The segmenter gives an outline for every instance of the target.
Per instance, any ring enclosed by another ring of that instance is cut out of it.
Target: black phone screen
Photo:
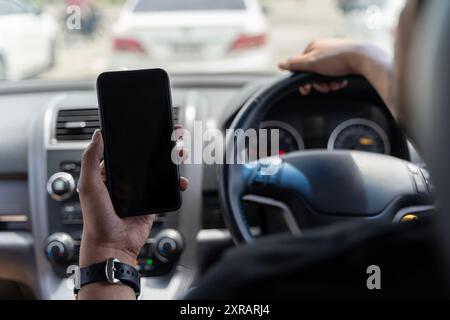
[[[108,187],[116,213],[122,217],[132,216],[151,213],[158,213],[178,210],[181,204],[178,167],[172,160],[171,153],[177,142],[172,141],[172,134],[174,129],[169,79],[167,73],[160,69],[111,72],[101,74],[98,79],[97,87],[105,149],[104,157],[107,182]]]

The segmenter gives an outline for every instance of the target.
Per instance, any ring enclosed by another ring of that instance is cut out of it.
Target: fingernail
[[[183,191],[187,190],[189,185],[189,181],[186,178],[182,177],[181,176],[180,183],[180,189]]]
[[[98,130],[95,130],[94,135],[93,133],[92,140],[90,141],[94,142],[97,142],[100,136],[100,130],[96,129]]]

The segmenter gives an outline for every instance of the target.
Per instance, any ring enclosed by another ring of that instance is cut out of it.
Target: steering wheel
[[[240,164],[229,164],[229,156],[242,152],[242,143],[236,143],[236,136],[227,135],[224,164],[220,166],[219,180],[219,190],[222,209],[227,226],[236,244],[255,242],[244,208],[244,202],[249,201],[280,209],[292,233],[298,235],[307,229],[319,227],[342,221],[358,220],[367,220],[384,223],[399,221],[411,212],[428,212],[433,208],[434,198],[426,173],[408,161],[385,155],[361,152],[345,151],[302,151]],[[325,77],[313,74],[298,73],[280,78],[257,93],[245,104],[232,123],[230,130],[240,130],[257,129],[266,112],[279,100],[306,84],[348,80],[350,87],[355,87],[374,95],[374,89],[364,78],[355,76],[336,78]]]

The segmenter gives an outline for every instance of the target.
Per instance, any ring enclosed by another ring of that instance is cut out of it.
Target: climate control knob
[[[71,197],[76,187],[75,181],[72,175],[68,173],[63,172],[59,172],[51,176],[47,183],[47,191],[52,198],[57,201],[62,201]]]
[[[69,262],[73,258],[74,254],[74,242],[72,238],[69,234],[63,233],[55,233],[47,238],[46,244],[45,251],[47,257],[51,262],[55,262],[60,263]]]
[[[154,254],[160,261],[165,263],[175,261],[180,255],[182,251],[184,246],[184,242],[182,237],[180,233],[176,230],[172,229],[162,230],[155,238]]]

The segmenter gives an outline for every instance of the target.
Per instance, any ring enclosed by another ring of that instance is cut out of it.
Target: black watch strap
[[[130,265],[123,263],[116,259],[110,258],[105,262],[91,265],[87,267],[81,268],[79,274],[80,278],[79,287],[81,288],[86,285],[98,282],[107,282],[113,284],[121,283],[130,286],[134,291],[137,298],[140,294],[140,275],[136,268]],[[75,294],[78,294],[79,289],[75,288],[74,290]]]

